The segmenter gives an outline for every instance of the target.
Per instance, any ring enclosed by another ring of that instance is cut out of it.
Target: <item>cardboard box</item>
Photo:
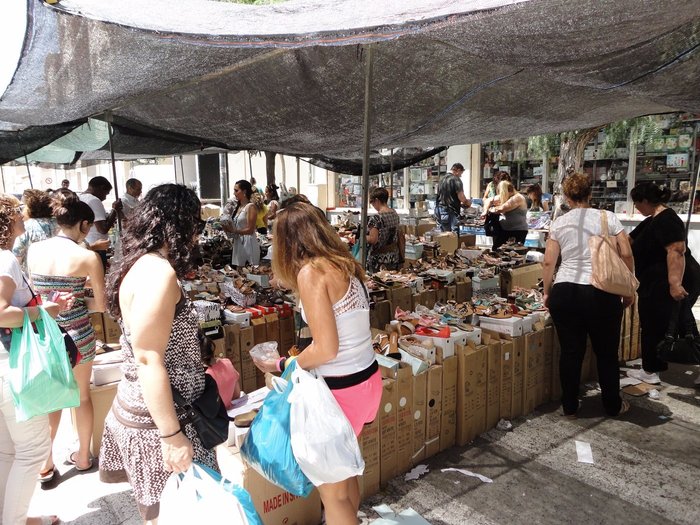
[[[413,422],[413,374],[410,366],[405,363],[399,363],[398,367],[390,372],[394,377],[397,387],[397,435],[396,439],[397,459],[397,476],[410,470],[413,451],[413,439],[414,435]]]
[[[104,331],[104,342],[109,343],[114,343],[118,344],[121,334],[121,330],[118,324],[109,314],[105,312],[102,316]]]
[[[102,313],[98,312],[89,314],[89,319],[92,326],[94,330],[97,339],[104,342],[105,338],[103,320]]]
[[[247,328],[241,328],[239,334],[241,365],[240,373],[241,377],[241,387],[244,392],[251,392],[257,389],[257,368],[253,362],[249,352],[254,345],[254,330],[252,326]]]
[[[432,289],[429,289],[423,292],[422,304],[430,309],[432,309],[437,301],[437,295],[436,291]]]
[[[455,285],[456,287],[456,301],[459,303],[465,302],[471,300],[472,296],[472,280],[468,277],[461,281],[457,281]]]
[[[398,402],[398,386],[395,380],[386,378],[383,381],[383,388],[379,411],[380,445],[380,482],[381,486],[385,486],[388,482],[398,474],[397,439],[398,412],[397,408]]]
[[[111,409],[112,403],[116,395],[117,389],[119,382],[98,386],[91,386],[90,390],[90,394],[93,406],[93,413],[94,413],[92,438],[90,446],[90,451],[93,457],[99,457],[99,454],[104,427],[104,423],[107,415]],[[77,434],[76,417],[75,408],[71,408],[71,416],[74,433]]]
[[[267,330],[265,318],[261,317],[251,319],[251,327],[253,331],[253,335],[254,345],[256,345],[268,341],[267,336]]]
[[[515,268],[501,271],[500,276],[501,296],[506,297],[516,287],[524,288],[528,289],[536,287],[538,280],[543,278],[543,269],[541,263],[535,263]]]
[[[525,339],[522,337],[512,337],[513,349],[513,385],[511,401],[511,418],[515,418],[523,415],[523,399],[525,355]]]
[[[553,326],[550,325],[545,328],[543,335],[542,364],[542,394],[541,403],[545,403],[553,400],[552,380],[553,368],[553,359],[554,331]]]
[[[422,293],[413,293],[411,297],[411,310],[415,312],[416,305],[423,304],[421,303],[422,297]]]
[[[472,247],[476,245],[476,234],[461,234],[458,236],[458,240],[460,248],[463,246],[468,247]]]
[[[500,341],[494,340],[487,345],[487,392],[486,399],[487,403],[486,414],[486,426],[487,430],[495,427],[500,418],[501,381],[501,349],[502,345]]]
[[[458,363],[458,359],[455,355],[447,358],[442,361],[443,372],[442,373],[442,410],[440,428],[440,451],[446,450],[455,444],[456,434],[457,387]]]
[[[552,378],[551,382],[552,398],[554,400],[560,400],[562,395],[559,366],[561,351],[560,342],[555,328],[553,326],[552,362]]]
[[[279,348],[280,352],[280,355],[287,355],[290,348],[295,344],[296,336],[294,318],[291,316],[279,318],[280,342]]]
[[[471,345],[467,346],[458,345],[456,350],[458,359],[458,376],[456,436],[456,441],[458,445],[462,446],[468,443],[481,433],[486,430],[487,360],[488,351],[486,346],[482,345],[478,346]]]
[[[433,365],[427,370],[426,405],[427,403],[426,434],[425,444],[426,450],[426,458],[430,457],[436,454],[440,451],[440,437],[441,431],[440,424],[442,412],[442,365]]]
[[[487,317],[482,315],[479,318],[479,326],[484,329],[498,332],[513,336],[523,336],[523,323],[522,319],[518,317],[502,318]]]
[[[299,525],[318,525],[321,521],[321,504],[318,491],[314,490],[308,498],[294,496],[268,481],[245,463],[236,449],[229,447],[217,447],[217,456],[222,476],[231,481],[240,485],[249,492],[254,505],[264,525],[294,524]]]
[[[241,330],[240,326],[234,325],[224,325],[223,329],[224,333],[224,356],[230,360],[237,371],[241,372],[240,332]]]
[[[370,323],[371,327],[381,329],[393,319],[393,313],[391,309],[391,303],[388,301],[378,301],[370,305]]]
[[[434,235],[433,240],[438,243],[440,248],[440,252],[446,254],[452,254],[456,251],[459,246],[458,241],[458,236],[453,232],[445,232]]]
[[[436,294],[437,302],[444,303],[442,304],[446,303],[447,299],[447,289],[446,287],[436,288]]]
[[[513,345],[512,341],[502,341],[500,349],[500,401],[499,418],[510,419],[513,417],[512,406],[513,380],[513,364],[514,360],[513,351]]]
[[[380,440],[379,419],[378,417],[372,422],[364,425],[362,432],[359,438],[359,442],[365,464],[365,468],[363,474],[360,478],[361,494],[361,500],[380,492]]]
[[[278,344],[278,352],[280,347],[280,322],[278,314],[275,311],[275,313],[263,315],[266,323],[266,329],[267,341],[276,341]]]
[[[523,410],[525,414],[532,413],[540,401],[541,396],[540,391],[542,387],[542,369],[543,335],[544,331],[541,330],[524,336],[525,341],[523,391]]]
[[[457,295],[457,289],[456,284],[451,284],[453,285],[449,285],[446,287],[447,293],[447,300],[452,300],[456,301]]]
[[[414,466],[424,460],[425,456],[425,442],[427,414],[427,371],[426,371],[412,377],[413,391],[413,444],[412,465]]]
[[[411,300],[412,294],[412,290],[408,287],[403,286],[392,288],[391,293],[391,313],[393,313],[397,307],[404,311],[412,311],[412,304]]]

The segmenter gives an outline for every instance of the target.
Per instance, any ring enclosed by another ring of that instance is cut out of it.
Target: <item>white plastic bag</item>
[[[250,525],[245,510],[236,497],[224,487],[223,481],[217,481],[197,464],[193,463],[191,467],[183,474],[172,474],[166,483],[160,502],[159,525],[179,525],[188,523],[226,523],[232,525]]]
[[[290,409],[290,428],[292,451],[302,471],[315,486],[327,483],[335,483],[363,473],[364,463],[355,434],[351,425],[323,379],[318,379],[298,366],[292,374],[293,387],[289,397]]]

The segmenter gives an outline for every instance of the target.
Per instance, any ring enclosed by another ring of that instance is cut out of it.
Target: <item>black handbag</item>
[[[682,301],[675,304],[672,311],[670,320],[665,337],[657,346],[656,350],[658,358],[667,362],[682,364],[700,364],[700,337],[696,336],[691,326],[684,326],[682,330],[682,334],[679,334],[678,325],[684,308],[688,309],[692,307],[685,304],[687,301]],[[692,311],[689,318],[692,319]]]
[[[493,212],[488,212],[484,224],[484,228],[486,236],[494,237],[501,233],[502,229],[500,223],[500,214]]]
[[[219,395],[218,388],[213,377],[205,373],[205,386],[201,395],[190,404],[185,400],[177,389],[171,385],[174,400],[179,408],[178,413],[187,415],[182,423],[192,423],[205,449],[212,449],[227,440],[230,420],[224,404]]]

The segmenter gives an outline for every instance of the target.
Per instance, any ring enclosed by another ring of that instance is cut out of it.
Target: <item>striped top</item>
[[[75,300],[72,308],[59,314],[56,318],[57,323],[67,332],[76,344],[80,355],[78,363],[90,361],[94,359],[96,344],[95,332],[90,322],[87,308],[85,302],[85,284],[88,277],[56,276],[50,276],[39,274],[31,274],[36,293],[40,294],[43,301],[49,300],[51,292],[68,292],[73,293]]]

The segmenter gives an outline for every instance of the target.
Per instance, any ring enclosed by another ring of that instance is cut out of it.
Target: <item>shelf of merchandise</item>
[[[545,159],[535,159],[526,157],[527,153],[527,139],[517,140],[498,141],[482,144],[482,171],[480,179],[480,193],[477,197],[482,198],[487,186],[492,179],[493,174],[497,171],[505,171],[509,173],[515,188],[523,192],[531,185],[536,183],[542,186],[544,180],[548,180],[547,188],[543,188],[544,193],[551,192],[552,174],[556,174],[557,165],[554,158],[549,159],[548,173],[549,177],[545,177]]]

